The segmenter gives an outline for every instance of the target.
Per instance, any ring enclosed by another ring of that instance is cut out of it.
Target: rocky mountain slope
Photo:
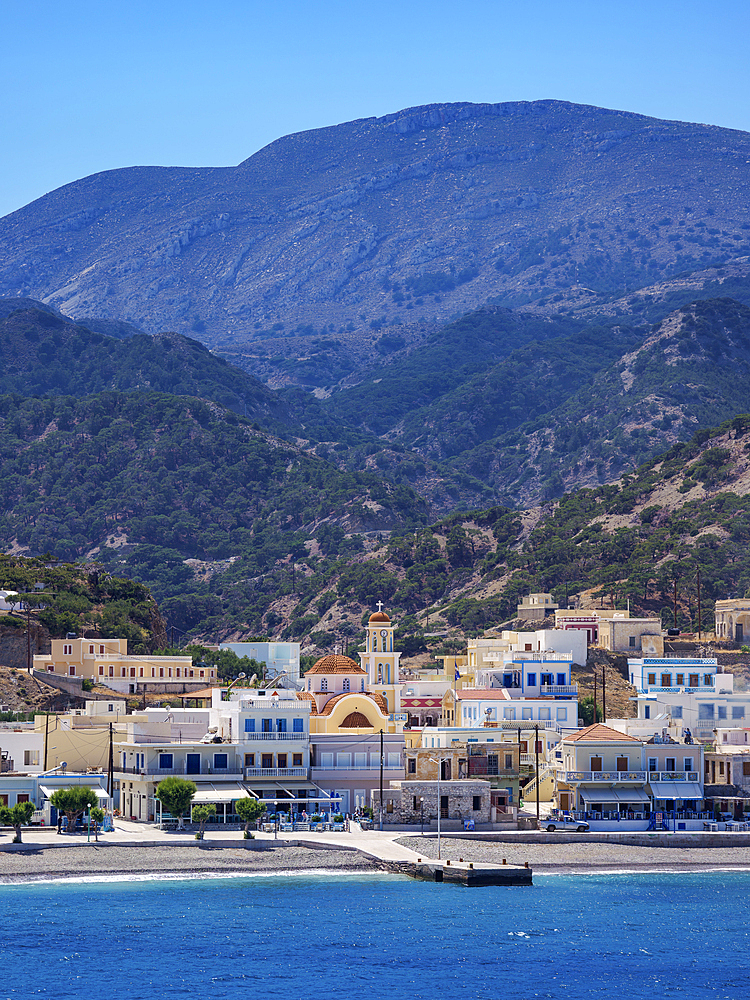
[[[287,364],[275,370],[278,381],[299,381],[321,336],[341,342],[336,366],[327,365],[330,385],[354,372],[384,334],[408,344],[448,320],[486,303],[557,311],[581,307],[727,260],[747,279],[750,226],[747,219],[750,137],[745,133],[554,101],[431,105],[281,138],[232,169],[130,168],[90,176],[53,192],[0,221],[0,294],[41,298],[73,316],[123,319],[152,333],[168,329],[199,338],[212,347],[241,347],[249,365],[269,365],[277,355]]]

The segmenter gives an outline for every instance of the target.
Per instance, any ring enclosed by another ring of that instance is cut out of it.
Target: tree
[[[584,726],[592,725],[594,721],[598,722],[602,720],[602,708],[597,704],[596,721],[594,718],[594,707],[593,696],[589,695],[580,699],[578,709],[579,716],[583,720]]]
[[[95,839],[98,843],[98,833],[99,825],[104,821],[105,815],[104,810],[99,807],[90,809],[90,816],[95,825],[94,827],[95,835]]]
[[[50,798],[51,805],[67,816],[68,822],[68,831],[73,831],[79,817],[83,815],[86,810],[97,805],[98,799],[94,790],[88,786],[78,785],[56,790]]]
[[[189,807],[196,792],[197,788],[194,782],[174,777],[169,777],[164,779],[158,784],[155,795],[165,809],[173,816],[179,817],[179,828],[183,830],[183,815]]]
[[[29,801],[18,803],[11,808],[4,806],[0,806],[0,824],[13,826],[15,831],[15,835],[13,843],[22,843],[21,828],[24,825],[28,825],[35,810],[34,804]]]
[[[196,835],[196,839],[202,840],[204,836],[205,826],[210,817],[216,813],[216,806],[213,804],[199,804],[194,807],[192,811],[192,820],[199,822],[199,829]]]
[[[250,827],[251,823],[256,822],[265,811],[267,807],[265,803],[260,800],[248,797],[237,800],[235,806],[235,810],[245,824],[245,839],[248,839],[250,835]]]

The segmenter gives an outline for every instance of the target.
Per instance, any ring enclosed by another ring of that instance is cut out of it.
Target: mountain
[[[280,138],[234,168],[134,167],[97,174],[56,190],[0,221],[0,295],[37,297],[73,316],[124,320],[153,334],[168,329],[232,351],[270,384],[303,383],[328,388],[357,375],[363,361],[375,360],[377,353],[410,348],[439,326],[485,304],[576,313],[666,281],[701,270],[707,281],[721,281],[710,266],[730,266],[741,289],[750,288],[750,224],[746,219],[749,185],[750,135],[736,131],[554,101],[431,105]],[[316,360],[321,341],[328,341],[327,356]]]
[[[102,328],[97,330],[73,322],[52,308],[34,300],[0,299],[0,393],[14,392],[23,395],[90,395],[106,389],[159,391],[210,399],[240,413],[276,426],[290,422],[286,408],[276,395],[255,378],[214,355],[196,340],[170,333],[149,336],[116,321],[102,321],[91,325]]]

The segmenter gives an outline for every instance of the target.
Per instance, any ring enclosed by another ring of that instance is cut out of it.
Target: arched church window
[[[343,691],[345,692],[349,692],[350,690],[350,679],[348,678],[344,678],[343,683]]]

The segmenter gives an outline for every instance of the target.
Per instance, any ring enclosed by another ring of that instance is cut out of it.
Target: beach
[[[511,840],[495,841],[451,837],[442,839],[441,858],[502,865],[504,858],[509,865],[522,865],[527,861],[536,874],[553,874],[643,871],[702,871],[714,869],[750,869],[750,846],[709,846],[700,847],[670,846],[638,846],[612,842],[583,840],[576,842],[546,843],[520,842]],[[429,837],[407,836],[399,838],[397,843],[412,850],[425,851],[425,856],[437,857],[437,838],[433,835]]]
[[[0,852],[0,884],[20,881],[102,875],[124,875],[171,874],[187,876],[202,873],[268,874],[316,870],[337,871],[371,871],[377,869],[377,863],[357,852],[320,849],[283,844],[264,846],[264,850],[248,850],[243,847],[210,846],[210,842],[192,846],[156,846],[92,844],[83,843],[64,847],[41,846],[19,852]]]

